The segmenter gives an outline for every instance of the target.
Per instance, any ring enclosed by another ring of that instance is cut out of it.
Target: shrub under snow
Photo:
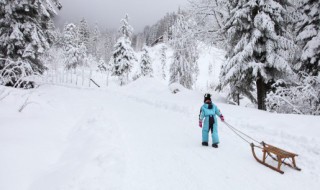
[[[320,115],[320,75],[316,76],[311,76],[304,73],[301,77],[301,80],[296,84],[289,86],[284,80],[279,80],[272,86],[277,87],[275,91],[268,94],[266,101],[267,106],[270,111],[275,111],[281,113],[294,113],[301,114]]]

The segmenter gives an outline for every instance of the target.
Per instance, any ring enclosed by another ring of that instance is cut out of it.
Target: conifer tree
[[[137,61],[134,50],[132,49],[131,44],[130,38],[133,30],[131,26],[129,25],[128,20],[129,18],[127,14],[124,20],[123,18],[121,21],[122,24],[119,30],[119,32],[121,36],[117,41],[114,47],[114,51],[113,53],[110,61],[112,66],[112,76],[117,76],[120,82],[121,86],[128,82],[129,80],[129,74],[132,68],[133,62]]]
[[[169,38],[168,33],[166,30],[163,34],[163,42],[166,43],[167,43]]]
[[[161,49],[161,59],[160,57],[161,61],[162,75],[162,77],[165,81],[166,79],[166,68],[167,56],[166,54],[167,48],[164,44]]]
[[[250,98],[253,97],[252,91],[256,84],[257,94],[258,109],[266,110],[265,100],[267,92],[270,88],[272,83],[279,79],[284,78],[292,73],[290,66],[292,61],[295,47],[291,33],[288,29],[291,20],[288,13],[290,6],[288,0],[242,0],[233,2],[234,9],[230,13],[230,17],[228,18],[223,30],[227,35],[227,59],[226,63],[223,67],[221,75],[221,86],[231,85],[233,93],[237,88],[238,93],[242,93]]]
[[[98,55],[98,45],[101,33],[100,35],[100,31],[97,23],[96,23],[93,31],[92,38],[92,53],[96,58]]]
[[[296,65],[295,64],[295,69],[299,71],[303,71],[314,76],[320,75],[320,1],[316,0],[302,0],[298,9],[300,11],[301,15],[299,22],[297,24],[297,37],[296,39],[298,44],[302,49],[301,53],[298,57],[298,61]]]
[[[64,27],[63,36],[63,46],[65,57],[65,67],[68,69],[75,68],[79,65],[81,65],[86,55],[86,48],[83,42],[79,43],[79,40],[77,30],[78,32],[76,25],[72,23],[69,24],[68,24]]]
[[[98,67],[101,72],[106,72],[107,71],[107,67],[106,63],[103,58],[100,58],[98,65]]]
[[[172,39],[171,43],[174,50],[173,61],[170,67],[170,83],[178,83],[187,88],[191,89],[196,80],[196,75],[197,77],[199,71],[197,62],[198,56],[197,44],[194,38],[192,38],[192,34],[188,33],[189,25],[191,22],[184,17],[184,16],[180,14],[177,19],[175,24],[172,30]]]
[[[122,24],[120,28],[119,29],[120,34],[124,37],[129,39],[131,42],[131,37],[133,33],[133,29],[131,25],[129,23],[129,18],[128,14],[126,14],[124,19],[121,20],[121,24]]]
[[[141,64],[140,62],[141,74],[143,76],[147,76],[152,77],[153,75],[153,70],[151,60],[149,53],[149,52],[146,46],[144,46],[142,50],[143,52],[142,56],[141,57]]]
[[[89,46],[90,40],[90,30],[87,22],[85,18],[82,18],[80,22],[79,27],[78,34],[79,32],[79,41],[80,43],[84,43],[85,47],[86,45],[87,51],[90,47],[90,44]]]
[[[17,86],[16,84],[22,81],[23,77],[35,74],[41,74],[46,68],[40,60],[40,56],[49,48],[53,41],[52,29],[53,27],[51,21],[56,12],[52,3],[54,3],[60,10],[61,6],[58,0],[49,1],[51,0],[43,1],[39,0],[29,1],[23,1],[1,0],[0,3],[0,69],[0,84],[6,85]]]

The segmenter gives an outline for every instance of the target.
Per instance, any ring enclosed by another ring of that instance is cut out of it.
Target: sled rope
[[[248,135],[241,131],[237,129],[228,123],[224,121],[224,124],[232,131],[238,136],[249,144],[251,145],[252,143],[250,142],[245,138],[242,136],[248,137],[246,138],[250,139],[259,144],[260,144],[262,143],[258,141]],[[257,147],[262,149],[263,148],[255,145]]]

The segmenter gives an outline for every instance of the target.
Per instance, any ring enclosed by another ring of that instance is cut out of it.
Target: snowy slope
[[[320,184],[320,152],[319,129],[320,117],[276,114],[225,104],[224,98],[215,93],[214,99],[228,122],[252,136],[291,151],[298,153],[297,163],[302,169],[301,173],[284,166],[285,175],[279,174],[257,163],[252,156],[249,145],[236,136],[220,122],[219,129],[221,143],[219,149],[201,146],[201,129],[197,126],[199,109],[202,102],[202,94],[194,91],[184,90],[177,94],[171,94],[166,84],[162,81],[142,78],[124,87],[108,89],[82,88],[45,85],[32,91],[6,89],[12,93],[0,102],[1,123],[0,128],[0,190],[89,190],[122,189],[126,190],[157,189],[285,189],[301,190],[306,188],[312,190],[318,189]],[[31,103],[19,114],[18,110],[28,96]]]

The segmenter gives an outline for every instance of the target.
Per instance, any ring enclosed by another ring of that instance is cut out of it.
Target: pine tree
[[[144,46],[142,50],[143,52],[142,56],[141,57],[141,61],[140,65],[141,71],[142,76],[147,76],[152,77],[153,75],[153,71],[151,59],[149,53],[149,52],[146,46]]]
[[[298,8],[299,12],[300,10],[301,15],[300,19],[297,24],[297,37],[296,39],[298,44],[302,50],[301,55],[298,56],[299,59],[295,67],[296,70],[306,72],[314,76],[320,75],[320,1],[316,0],[303,0]]]
[[[162,73],[162,77],[165,81],[166,79],[166,68],[167,56],[166,54],[167,48],[164,44],[161,49],[161,58],[160,56],[161,62]]]
[[[230,12],[230,16],[224,27],[224,31],[227,35],[227,61],[223,68],[221,75],[221,86],[231,85],[231,94],[235,94],[235,88],[240,93],[244,94],[250,98],[253,97],[252,91],[256,84],[257,94],[258,109],[266,110],[265,101],[266,95],[272,83],[279,79],[284,78],[293,72],[290,67],[293,57],[294,43],[288,27],[291,21],[288,15],[288,10],[290,5],[287,0],[239,0],[234,5],[234,9]]]
[[[64,27],[63,36],[63,46],[65,57],[65,67],[68,69],[75,68],[79,65],[83,64],[83,61],[86,56],[86,48],[84,44],[85,43],[79,43],[79,41],[76,24],[72,23],[68,24]]]
[[[40,60],[40,56],[49,48],[53,41],[52,28],[53,30],[52,21],[52,17],[57,13],[49,0],[45,1],[37,0],[30,1],[26,0],[22,1],[2,0],[0,2],[0,72],[0,84],[5,85],[15,86],[23,80],[23,77],[35,74],[42,74],[45,69],[45,67]],[[53,2],[60,10],[61,6],[58,0],[54,0]]]
[[[107,71],[107,67],[106,63],[103,58],[100,58],[98,65],[98,67],[101,72],[106,72]]]
[[[163,33],[163,42],[166,43],[168,42],[169,38],[167,30]]]
[[[89,46],[90,40],[90,30],[87,22],[85,18],[82,18],[79,25],[78,36],[79,34],[79,39],[80,43],[84,43],[85,47],[86,45],[87,51],[90,47],[90,44]]]
[[[114,47],[114,51],[113,53],[110,61],[112,66],[112,76],[117,76],[120,82],[121,87],[124,84],[129,81],[129,74],[132,68],[133,62],[137,61],[134,51],[131,46],[131,43],[130,38],[133,30],[131,26],[129,25],[128,20],[128,15],[126,15],[125,19],[121,20],[122,25],[119,30],[119,32],[121,36],[117,41]]]
[[[131,62],[137,61],[136,57],[132,48],[130,45],[131,44],[130,40],[124,37],[120,37],[114,47],[114,49],[115,49],[111,58],[111,62],[113,63],[112,76],[116,76],[119,78],[120,84],[120,85],[124,85],[128,80],[128,76],[132,68],[133,63]]]
[[[197,63],[198,56],[197,45],[196,41],[192,38],[192,34],[188,33],[189,26],[192,22],[188,20],[182,15],[178,15],[176,22],[172,30],[172,39],[171,43],[174,50],[173,61],[170,68],[170,83],[178,83],[187,88],[191,89],[196,80],[196,75],[197,77],[199,71]]]
[[[124,19],[121,20],[121,24],[122,24],[120,28],[119,29],[120,34],[124,37],[129,39],[130,41],[131,39],[131,37],[133,33],[133,29],[131,25],[129,23],[129,18],[128,14],[126,14]]]
[[[96,58],[98,55],[98,44],[100,37],[101,33],[100,35],[100,31],[98,25],[99,24],[95,24],[95,25],[92,36],[92,53]]]

